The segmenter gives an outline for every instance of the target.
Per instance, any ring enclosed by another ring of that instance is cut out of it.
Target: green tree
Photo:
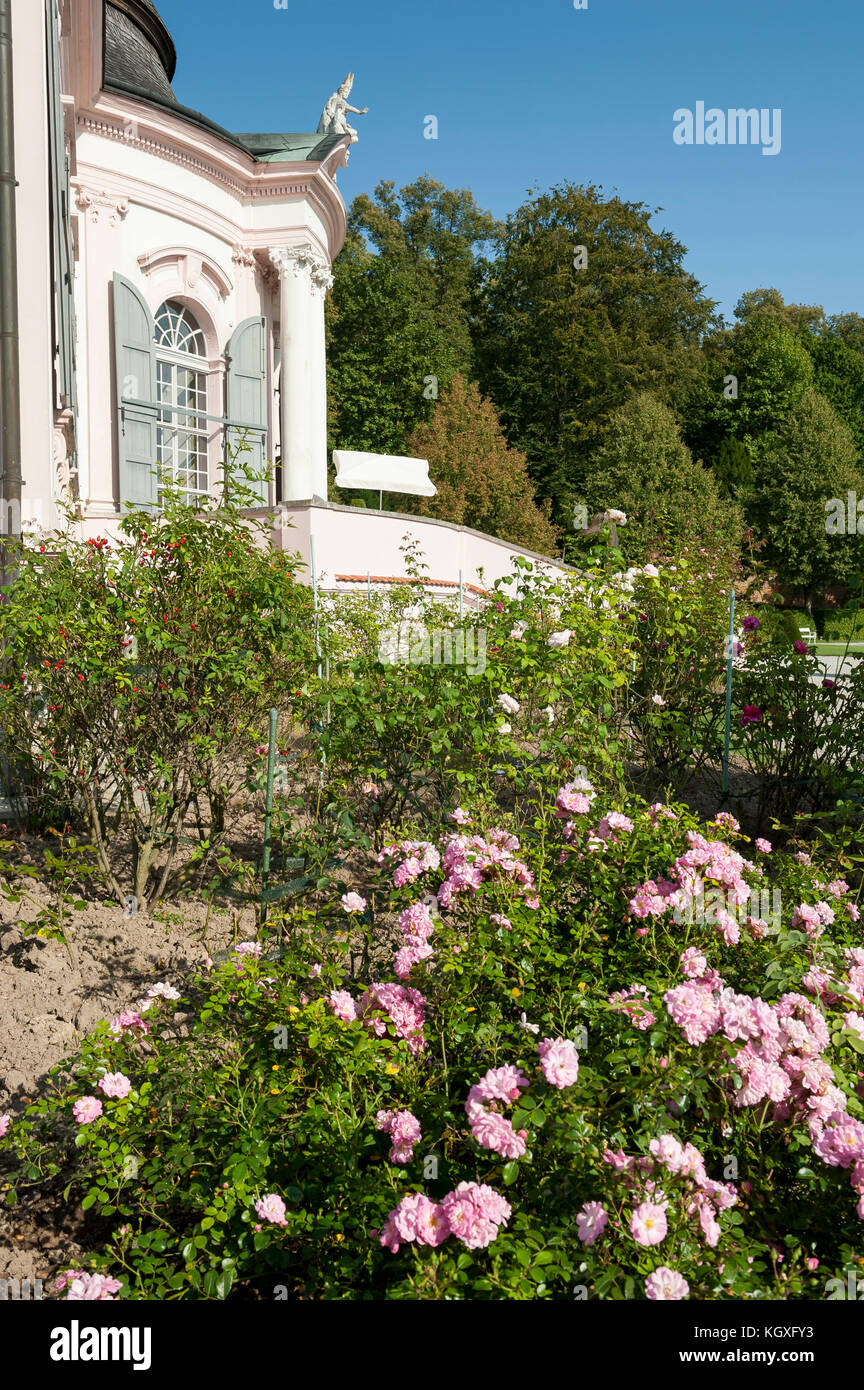
[[[829,334],[842,342],[848,347],[864,353],[864,317],[856,312],[847,312],[837,315],[831,316],[828,321]]]
[[[814,339],[807,344],[814,366],[814,386],[831,404],[853,433],[860,462],[864,460],[864,353],[856,350],[841,338],[832,336]]]
[[[850,489],[864,497],[864,477],[859,470],[854,438],[835,410],[820,394],[811,389],[798,401],[783,424],[770,439],[757,476],[757,496],[754,515],[759,532],[767,540],[765,559],[775,568],[781,581],[804,591],[808,606],[821,587],[849,582],[861,571],[864,543],[858,536],[830,535],[826,532],[826,502],[833,498],[844,499]]]
[[[783,424],[790,412],[812,384],[813,368],[808,352],[799,339],[777,319],[768,315],[759,315],[744,321],[735,334],[732,358],[732,370],[737,380],[737,398],[729,401],[733,433],[750,447],[757,458],[764,438]]]
[[[417,425],[406,443],[411,454],[430,460],[430,474],[438,490],[436,497],[421,500],[417,510],[421,513],[460,523],[549,555],[558,554],[559,536],[549,517],[549,507],[538,506],[524,454],[509,447],[493,403],[481,396],[478,387],[457,374],[440,398],[430,420]]]
[[[741,441],[757,461],[769,435],[783,424],[796,403],[813,383],[813,363],[806,346],[773,312],[754,313],[733,328],[718,335],[702,354],[704,369],[685,407],[685,438],[701,459],[717,458],[724,439],[733,437]]]
[[[813,333],[820,334],[825,331],[827,324],[823,307],[816,305],[787,304],[777,288],[762,288],[743,293],[735,306],[735,317],[743,324],[756,317],[770,317],[795,334]]]
[[[710,472],[694,459],[681,439],[674,415],[667,405],[649,393],[638,393],[614,414],[584,493],[590,514],[613,508],[625,511],[628,521],[617,533],[627,559],[641,561],[658,551],[670,552],[687,543],[700,543],[732,555],[737,549],[744,526],[737,504],[723,499]]]
[[[741,498],[746,495],[753,484],[755,478],[751,456],[748,448],[732,435],[722,441],[712,465],[713,476],[720,492],[725,497]]]
[[[331,446],[403,454],[407,436],[417,422],[429,416],[438,393],[457,372],[472,375],[471,322],[482,275],[480,254],[498,227],[491,215],[481,210],[468,190],[450,190],[426,175],[397,192],[392,182],[379,183],[373,198],[361,194],[352,204],[346,246],[334,265],[334,286],[328,301],[328,383]]]
[[[643,203],[605,197],[601,188],[564,183],[546,192],[537,192],[508,218],[488,273],[477,337],[481,389],[501,408],[510,443],[524,451],[541,495],[552,497],[557,518],[562,519],[593,469],[592,459],[614,412],[636,391],[647,390],[670,400],[682,398],[698,369],[698,343],[714,317],[714,307],[695,278],[683,269],[684,246],[670,233],[652,228],[653,210]]]

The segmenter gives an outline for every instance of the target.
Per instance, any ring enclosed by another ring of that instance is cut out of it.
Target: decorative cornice
[[[129,203],[127,198],[110,194],[103,189],[98,191],[79,184],[75,189],[75,201],[77,206],[84,211],[92,223],[99,223],[104,215],[109,225],[115,228],[128,213]]]
[[[307,243],[269,248],[269,256],[280,275],[293,274],[296,278],[306,278],[313,293],[323,298],[333,284],[333,276],[326,260],[318,254],[312,244]]]
[[[327,260],[327,247],[308,226],[288,228],[252,230],[198,199],[129,175],[106,170],[81,162],[81,176],[93,185],[98,181],[117,199],[126,198],[130,204],[160,212],[186,223],[197,230],[210,233],[232,251],[238,246],[244,251],[253,251],[259,270],[264,268],[278,280],[276,272],[269,259],[268,248],[275,240],[285,245],[295,239],[313,243],[322,259]]]
[[[327,230],[329,256],[334,259],[343,245],[347,222],[346,208],[334,178],[336,159],[343,153],[338,146],[324,162],[292,161],[277,164],[256,162],[252,156],[210,133],[194,129],[180,117],[118,93],[102,91],[96,104],[77,111],[77,130],[141,150],[179,165],[222,186],[243,202],[276,202],[301,197],[308,199]]]
[[[240,197],[247,193],[244,183],[208,161],[164,141],[141,134],[137,127],[137,122],[117,124],[93,114],[79,112],[76,119],[79,128],[103,138],[117,141],[174,162],[223,184]]]

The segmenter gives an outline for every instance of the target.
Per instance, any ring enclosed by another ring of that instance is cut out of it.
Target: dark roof
[[[176,102],[170,82],[177,62],[174,46],[157,13],[146,0],[120,0],[117,4],[107,0],[104,7],[104,56],[103,83],[107,86],[132,86],[168,103]]]
[[[104,50],[103,87],[166,109],[248,153],[258,162],[323,161],[343,137],[308,133],[290,134],[232,134],[202,114],[177,102],[171,85],[177,57],[173,42],[152,0],[104,0]]]

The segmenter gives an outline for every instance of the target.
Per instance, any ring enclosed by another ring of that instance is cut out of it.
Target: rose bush
[[[728,815],[701,829],[683,807],[607,801],[582,777],[543,806],[521,840],[505,825],[477,821],[467,806],[428,839],[393,840],[378,855],[374,919],[361,924],[374,940],[372,968],[350,972],[339,940],[303,932],[239,945],[225,961],[188,981],[154,987],[138,1007],[91,1033],[80,1055],[55,1071],[50,1094],[9,1125],[3,1143],[17,1200],[32,1188],[59,1187],[104,1218],[106,1234],[90,1271],[120,1280],[123,1297],[226,1297],[236,1287],[288,1298],[814,1298],[858,1256],[864,1200],[864,963],[858,909],[847,882],[800,854],[780,857],[765,840],[752,849]],[[753,915],[765,883],[783,895],[779,922]],[[707,886],[722,890],[727,905],[702,918]],[[338,923],[356,906],[332,901],[328,917]],[[174,1021],[174,1001],[191,1021]]]
[[[74,524],[47,544],[27,547],[21,554],[17,582],[0,609],[0,641],[4,654],[0,699],[0,734],[39,769],[43,817],[78,823],[94,847],[109,890],[121,904],[133,893],[143,911],[186,880],[223,838],[231,802],[246,783],[247,769],[273,703],[288,712],[294,690],[311,664],[311,594],[296,579],[300,557],[262,545],[261,526],[244,515],[249,489],[229,477],[220,499],[200,499],[193,505],[167,490],[160,513],[131,512],[122,520],[120,542],[79,539]],[[177,852],[184,838],[194,846],[180,867]]]
[[[844,659],[842,672],[828,676],[804,639],[791,640],[775,614],[769,613],[766,620],[751,616],[744,619],[734,687],[737,718],[733,720],[733,747],[757,781],[756,818],[764,823],[769,812],[789,823],[800,810],[816,811],[850,795],[860,797],[863,782],[858,753],[864,736],[864,661]]]
[[[88,1036],[24,1113],[0,1116],[0,1182],[6,1203],[79,1204],[91,1221],[87,1267],[57,1271],[68,1298],[511,1299],[816,1299],[860,1257],[864,1196],[864,959],[860,814],[852,801],[751,842],[726,811],[705,824],[680,803],[643,800],[626,787],[628,748],[673,770],[713,754],[717,667],[726,660],[715,630],[726,578],[705,593],[689,560],[624,573],[607,554],[600,566],[558,578],[522,564],[459,624],[416,575],[400,594],[322,603],[316,630],[309,598],[295,595],[292,565],[243,544],[231,640],[217,613],[203,648],[143,622],[147,660],[172,666],[165,707],[151,667],[130,673],[121,646],[140,592],[207,608],[218,573],[231,589],[238,530],[218,531],[205,586],[184,558],[193,520],[175,514],[184,529],[152,557],[151,520],[130,522],[140,580],[131,580],[125,557],[94,555],[82,612],[100,616],[108,636],[85,651],[80,632],[69,648],[107,702],[111,689],[132,745],[120,767],[137,775],[139,746],[173,768],[148,720],[156,708],[186,718],[174,757],[195,794],[219,802],[221,756],[260,739],[260,718],[279,681],[294,692],[282,711],[307,727],[305,760],[277,806],[273,861],[299,869],[257,933],[186,979],[165,980]],[[59,777],[98,710],[109,750],[118,734],[95,695],[70,699],[65,656],[39,676],[46,611],[60,651],[75,613],[65,560],[17,640],[35,699],[50,680],[54,708],[22,728],[40,749],[51,731],[49,773]],[[422,644],[435,631],[486,633],[484,663],[382,662],[382,641],[404,622]],[[747,684],[740,666],[741,738],[760,730],[762,685]],[[121,793],[125,784],[92,747],[92,775]],[[305,622],[296,649],[283,627],[295,598]],[[255,865],[238,866],[222,858],[224,876],[245,874],[252,895]],[[741,637],[748,664],[759,629],[745,619]],[[6,718],[23,718],[18,693],[6,695]]]

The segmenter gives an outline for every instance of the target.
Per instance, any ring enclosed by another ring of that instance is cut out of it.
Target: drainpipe
[[[21,529],[21,453],[16,198],[11,0],[0,0],[0,560],[3,584],[11,579],[12,558]]]

